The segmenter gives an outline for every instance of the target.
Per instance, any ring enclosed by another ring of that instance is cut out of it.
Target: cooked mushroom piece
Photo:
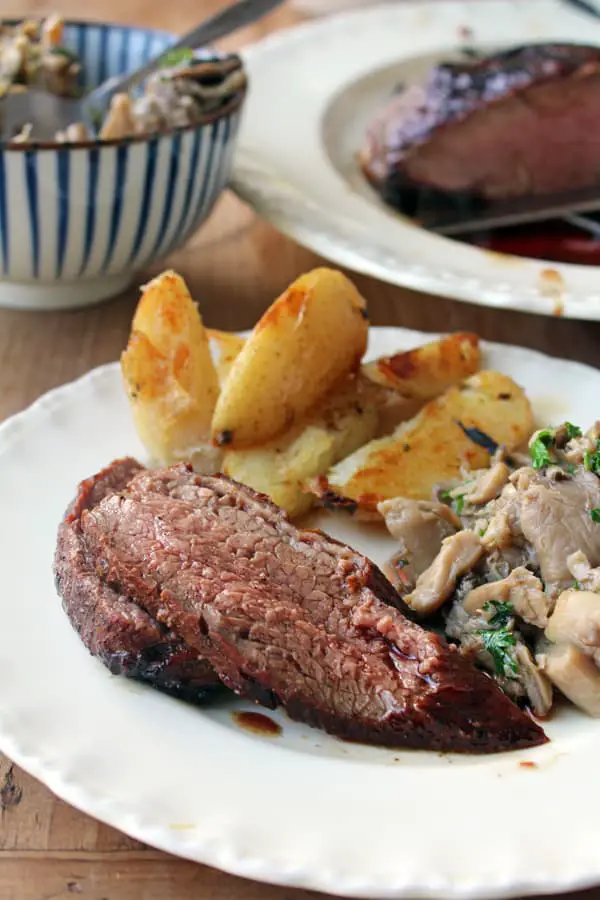
[[[128,94],[122,93],[118,93],[113,96],[108,113],[99,134],[100,139],[105,140],[119,139],[126,136],[135,134],[136,127],[133,115],[132,102]]]
[[[515,650],[515,657],[518,668],[518,676],[524,687],[533,712],[540,717],[548,714],[552,706],[553,700],[553,689],[550,680],[537,666],[529,650],[524,643],[518,641]]]
[[[427,616],[438,610],[451,595],[456,587],[457,579],[474,567],[484,553],[480,539],[473,531],[463,530],[445,539],[438,554],[431,565],[418,578],[413,592],[404,598],[406,603],[420,615]]]
[[[464,610],[471,615],[480,614],[485,615],[485,607],[496,601],[511,604],[516,615],[533,625],[542,628],[546,627],[548,616],[552,607],[552,602],[543,591],[542,583],[534,574],[524,567],[516,567],[506,578],[476,587],[467,594],[463,602]]]
[[[477,477],[473,486],[465,495],[465,500],[474,505],[483,505],[498,497],[508,480],[510,475],[510,470],[507,464],[503,460],[495,463],[489,468],[476,473]]]
[[[572,643],[588,655],[593,655],[600,647],[600,595],[590,591],[578,590],[566,590],[558,597],[555,608],[548,621],[545,631],[545,636],[554,643]]]
[[[421,501],[398,497],[379,503],[377,509],[383,515],[388,532],[399,541],[399,558],[404,557],[411,568],[413,577],[418,577],[430,566],[441,549],[442,541],[461,528],[461,521],[446,504],[433,501]]]
[[[550,645],[545,652],[537,656],[537,662],[541,669],[556,686],[570,701],[593,717],[600,717],[600,670],[594,664],[591,658],[570,643],[560,645]]]
[[[576,551],[567,558],[567,565],[569,570],[573,577],[580,586],[587,590],[600,593],[600,568],[593,568],[585,555],[582,551]]]

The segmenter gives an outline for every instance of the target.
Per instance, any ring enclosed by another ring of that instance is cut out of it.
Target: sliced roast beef
[[[86,552],[80,529],[81,516],[84,510],[91,509],[105,497],[122,489],[142,467],[134,460],[126,459],[116,462],[98,475],[80,484],[77,496],[60,525],[55,563],[56,584],[66,612],[86,647],[113,672],[146,682],[163,691],[191,702],[199,702],[215,691],[220,684],[213,668],[179,637],[159,623],[122,592],[116,591],[99,577],[95,561]]]
[[[491,679],[471,665],[439,637],[408,621],[395,607],[400,598],[378,569],[365,557],[319,532],[299,530],[265,497],[222,476],[200,476],[184,464],[135,475],[121,492],[111,494],[81,514],[81,532],[87,555],[106,584],[116,592],[134,598],[154,620],[175,633],[212,664],[223,681],[235,691],[271,706],[282,705],[291,717],[349,739],[385,745],[456,751],[491,752],[544,743],[543,731],[499,690]]]
[[[487,199],[539,194],[586,186],[600,179],[600,48],[570,44],[546,43],[515,48],[481,59],[436,65],[426,81],[395,94],[388,106],[373,121],[359,156],[363,170],[387,201],[412,216],[446,201],[463,204],[470,198]]]

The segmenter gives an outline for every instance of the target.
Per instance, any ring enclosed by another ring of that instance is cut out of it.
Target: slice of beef
[[[166,693],[191,702],[199,702],[214,693],[220,684],[214,669],[178,636],[155,620],[124,594],[114,590],[99,577],[94,561],[88,557],[81,535],[80,522],[83,511],[91,509],[105,497],[124,488],[134,475],[143,470],[133,459],[123,459],[116,462],[93,478],[81,483],[76,497],[60,526],[55,561],[55,580],[66,612],[86,647],[113,672],[146,682]]]
[[[544,743],[544,732],[485,676],[437,637],[408,621],[395,607],[400,598],[371,561],[320,532],[299,530],[265,497],[222,476],[200,476],[184,464],[135,475],[122,493],[110,495],[81,515],[81,527],[86,549],[107,584],[133,598],[155,619],[179,635],[213,665],[223,681],[234,690],[271,706],[281,704],[291,717],[349,739],[385,745],[456,751],[491,752]]]
[[[482,59],[437,65],[423,84],[416,84],[397,94],[372,123],[359,157],[365,173],[388,202],[412,216],[449,204],[469,210],[470,201],[538,194],[587,186],[600,180],[600,48],[570,44],[548,43],[513,48]]]

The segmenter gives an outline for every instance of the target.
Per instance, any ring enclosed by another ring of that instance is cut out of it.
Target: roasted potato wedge
[[[260,447],[225,452],[223,468],[228,475],[266,494],[293,517],[308,512],[316,498],[305,490],[304,484],[308,479],[325,473],[333,464],[358,448],[375,435],[378,424],[378,397],[384,398],[384,391],[374,392],[368,382],[360,376],[350,376],[343,385],[337,388],[314,410],[305,419],[283,435]]]
[[[353,285],[342,273],[321,267],[299,278],[268,309],[256,326],[232,366],[217,403],[212,424],[212,436],[216,444],[238,449],[261,445],[290,429],[343,378],[357,369],[366,348],[368,327],[364,300]]]
[[[451,386],[462,381],[479,370],[481,362],[481,356],[478,336],[470,333],[456,333],[405,352],[401,352],[388,357],[382,357],[372,362],[364,364],[362,368],[363,373],[374,382],[397,391],[405,397],[425,402],[438,396]]]
[[[153,462],[166,463],[189,457],[210,443],[210,426],[219,389],[217,375],[210,352],[208,339],[198,310],[192,299],[182,278],[170,270],[150,282],[144,289],[133,320],[129,343],[121,358],[121,369],[136,428]]]
[[[465,435],[458,422],[469,428],[475,427],[509,449],[516,449],[533,431],[533,417],[530,404],[522,389],[506,375],[493,371],[481,371],[458,386],[450,388],[440,397],[427,403],[414,418],[401,424],[390,436],[370,442],[332,468],[320,486],[320,491],[328,490],[343,498],[351,498],[363,506],[373,509],[379,501],[397,496],[419,499],[430,499],[435,484],[459,477],[463,468],[471,469],[487,466],[491,454]]]
[[[228,376],[234,361],[238,356],[246,341],[246,339],[234,333],[220,331],[213,329],[206,329],[208,337],[210,350],[220,386],[224,384]]]

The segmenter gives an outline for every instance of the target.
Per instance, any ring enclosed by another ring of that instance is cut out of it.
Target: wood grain
[[[209,900],[308,900],[316,894],[259,885],[169,857],[87,817],[55,798],[48,790],[0,755],[0,900]],[[238,330],[250,326],[277,294],[297,276],[320,261],[317,257],[280,235],[229,194],[224,195],[210,221],[185,248],[166,262],[184,274],[209,326]],[[117,359],[126,338],[138,291],[134,291],[89,311],[57,313],[23,313],[0,310],[0,419],[22,409],[47,390],[108,361]],[[519,344],[594,364],[598,359],[600,325],[485,309],[413,293],[357,276],[357,284],[368,300],[372,323],[401,325],[424,330],[470,329],[489,339]],[[220,4],[211,0],[180,0],[175,4],[158,3],[153,0],[131,0],[125,5],[112,0],[97,0],[85,10],[89,17],[153,25],[181,32]],[[282,8],[254,27],[246,29],[222,45],[232,49],[301,18],[289,8]],[[14,0],[3,7],[3,15],[40,15],[55,10],[51,0]],[[62,0],[60,10],[66,16],[80,17],[82,5],[76,0]],[[600,890],[572,896],[600,900]],[[142,283],[161,266],[140,275]]]

